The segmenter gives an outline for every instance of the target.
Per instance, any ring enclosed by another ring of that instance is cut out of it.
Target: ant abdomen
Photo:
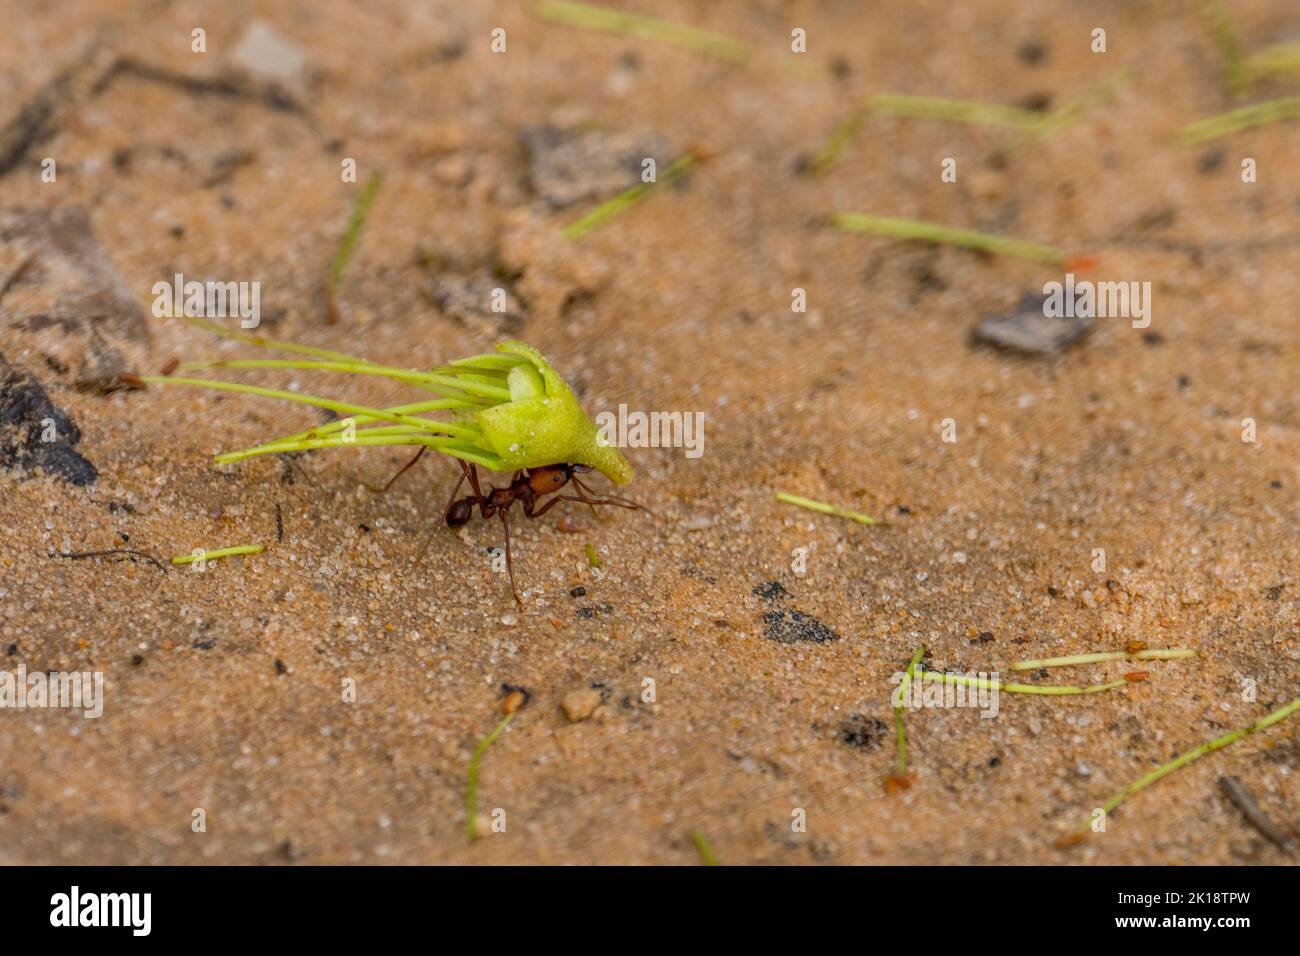
[[[448,508],[446,514],[446,523],[451,528],[458,528],[468,523],[473,514],[472,503],[467,499],[460,499],[452,503]]]

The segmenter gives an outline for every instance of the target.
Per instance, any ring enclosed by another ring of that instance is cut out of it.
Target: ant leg
[[[594,505],[611,505],[633,510],[649,510],[633,502],[612,498],[608,500],[601,498],[588,498],[575,495],[556,495],[535,511],[529,517],[540,517],[561,501],[571,501],[581,503],[589,506]]]
[[[457,495],[468,474],[462,461],[462,473],[452,490],[445,513],[450,516],[451,509],[457,503]],[[422,560],[430,545],[436,532],[436,528],[426,536],[414,562],[417,566]]]
[[[522,608],[523,604],[518,592],[513,572],[512,555],[508,514],[508,509],[502,509],[499,513],[504,530],[505,546],[505,553],[508,573],[514,598],[518,606]]]
[[[478,477],[477,466],[459,459],[457,460],[461,466],[464,477],[468,479],[476,497],[483,498]]]
[[[464,482],[466,478],[466,472],[463,471],[461,475],[458,479],[449,498],[447,509],[448,513],[456,500],[457,494],[461,486]]]
[[[575,477],[570,482],[576,486],[580,499],[598,504],[614,505],[634,510],[649,510],[639,503],[615,495],[599,495],[589,499],[586,495],[593,494],[592,490]]]
[[[377,488],[364,482],[362,484],[375,494],[385,494],[399,478],[409,469],[416,464],[428,449],[428,446],[422,445],[416,455],[405,464],[381,487]]]
[[[525,507],[524,511],[526,516],[531,519],[540,517],[563,500],[576,500],[569,496],[557,496],[547,501],[539,508],[533,506]]]
[[[413,563],[417,565],[422,562],[424,556],[433,540],[436,529],[430,532],[426,537]]]
[[[488,499],[483,495],[480,484],[476,465],[458,459],[462,469],[463,477],[468,479],[472,488],[475,500],[479,504],[481,516],[485,518],[492,517],[486,506]]]

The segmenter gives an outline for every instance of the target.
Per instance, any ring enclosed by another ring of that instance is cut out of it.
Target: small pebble
[[[1093,321],[1091,317],[1050,317],[1044,314],[1044,295],[1029,292],[1010,313],[998,316],[988,316],[975,328],[974,337],[980,342],[1000,348],[1025,354],[1050,354],[1061,350],[1079,341],[1087,332]]]
[[[584,688],[571,691],[563,697],[561,704],[562,709],[570,722],[578,722],[589,718],[601,702],[601,697],[598,691],[590,688]]]

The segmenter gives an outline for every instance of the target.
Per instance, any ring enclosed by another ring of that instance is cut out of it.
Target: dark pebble
[[[1225,157],[1224,151],[1220,148],[1213,148],[1201,154],[1198,160],[1197,167],[1199,172],[1203,174],[1208,174],[1216,171],[1222,167]]]
[[[65,412],[51,402],[45,390],[35,378],[10,365],[0,355],[0,467],[29,469],[39,468],[72,484],[84,486],[97,480],[98,474],[95,466],[72,447],[80,441],[80,431]],[[53,423],[54,441],[45,441],[46,419]]]
[[[779,600],[789,596],[788,590],[778,581],[768,581],[753,588],[752,593],[768,602]]]
[[[1047,47],[1037,39],[1024,41],[1016,50],[1016,56],[1022,63],[1032,66],[1038,66],[1043,64],[1047,55]]]
[[[836,632],[815,617],[796,610],[782,608],[767,612],[763,617],[765,625],[765,637],[779,643],[822,643],[839,640],[839,636]]]
[[[867,717],[859,713],[854,713],[840,723],[837,734],[839,740],[853,747],[868,750],[875,750],[882,744],[888,733],[888,727],[884,721],[874,717]]]

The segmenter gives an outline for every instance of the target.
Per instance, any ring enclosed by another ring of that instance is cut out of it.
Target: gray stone
[[[1062,350],[1079,341],[1088,331],[1092,324],[1092,317],[1047,317],[1043,309],[1044,296],[1039,293],[1027,293],[1010,314],[985,317],[974,330],[974,338],[980,342],[1023,354],[1038,355],[1051,354]]]
[[[673,147],[663,138],[654,134],[613,133],[596,129],[570,130],[547,126],[525,129],[521,135],[529,160],[529,177],[532,190],[554,210],[584,202],[607,199],[641,183],[642,163],[647,158],[653,158],[660,173],[674,160]]]

